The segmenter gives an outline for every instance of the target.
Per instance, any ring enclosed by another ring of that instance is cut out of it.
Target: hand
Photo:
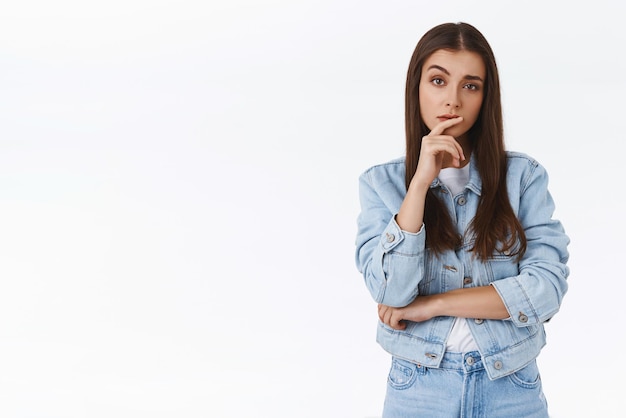
[[[407,327],[402,314],[402,308],[395,308],[382,304],[378,304],[378,314],[379,318],[383,323],[392,328],[398,330],[403,330]]]
[[[436,125],[429,134],[422,138],[421,150],[416,172],[414,178],[422,184],[426,185],[430,185],[437,176],[444,165],[458,167],[465,158],[462,147],[453,136],[444,134],[445,130],[463,121],[462,116],[444,121]]]
[[[432,296],[418,296],[412,303],[402,308],[395,308],[381,304],[378,305],[378,315],[380,320],[388,326],[397,330],[404,330],[406,327],[406,321],[421,322],[428,320],[435,316],[433,309],[432,310],[434,299]]]

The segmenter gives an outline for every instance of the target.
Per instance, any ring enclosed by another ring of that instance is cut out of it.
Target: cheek
[[[434,117],[434,116],[427,111],[429,110],[425,110],[423,109],[428,109],[428,105],[424,106],[420,105],[420,116],[422,121],[430,131],[431,130],[437,125],[434,121],[433,123]]]
[[[420,107],[422,108],[425,106],[432,106],[438,100],[438,96],[442,93],[437,89],[427,83],[420,83],[420,86],[418,87],[419,101]]]
[[[471,106],[471,116],[473,121],[477,120],[478,116],[480,113],[482,106],[482,98],[479,98],[481,99],[475,101]]]
[[[434,126],[431,126],[430,121],[433,115],[429,111],[429,109],[433,108],[432,104],[430,103],[428,99],[423,96],[420,96],[419,101],[419,113],[422,121],[428,128],[432,130]]]

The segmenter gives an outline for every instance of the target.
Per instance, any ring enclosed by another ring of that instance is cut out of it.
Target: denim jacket
[[[404,157],[368,169],[359,178],[360,211],[356,244],[356,263],[374,300],[379,303],[395,307],[405,307],[418,296],[441,293],[458,288],[493,285],[503,301],[510,316],[506,320],[468,319],[468,325],[479,349],[489,377],[495,379],[515,372],[535,359],[545,344],[544,324],[558,311],[567,288],[569,239],[559,221],[553,219],[554,204],[548,189],[548,176],[544,168],[532,158],[521,153],[507,152],[507,185],[509,201],[526,234],[527,250],[520,261],[508,252],[495,252],[492,258],[485,262],[472,255],[473,238],[466,231],[476,212],[481,192],[481,180],[472,157],[469,182],[462,193],[455,196],[436,178],[430,186],[445,204],[463,237],[461,249],[447,251],[438,257],[431,254],[425,243],[428,226],[424,225],[418,233],[402,231],[394,220],[406,194]],[[387,351],[393,355],[427,367],[438,367],[445,351],[446,343],[454,322],[454,317],[441,316],[422,322],[408,322],[405,330],[395,330],[378,321],[377,341]]]

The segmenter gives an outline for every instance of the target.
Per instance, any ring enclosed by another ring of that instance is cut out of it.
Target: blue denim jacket
[[[463,237],[462,247],[456,251],[449,250],[438,258],[431,254],[425,244],[427,224],[417,234],[401,230],[395,219],[406,193],[404,157],[368,169],[359,178],[361,212],[358,217],[358,229],[356,243],[356,263],[374,300],[378,303],[396,307],[406,306],[419,295],[437,294],[463,287],[494,285],[511,317],[504,320],[469,319],[468,324],[482,356],[489,378],[496,379],[519,370],[536,358],[545,343],[544,323],[557,313],[567,288],[569,239],[559,221],[553,219],[554,204],[548,189],[548,176],[544,168],[532,158],[520,153],[507,152],[507,185],[510,202],[525,231],[528,248],[519,262],[507,252],[495,252],[490,260],[483,262],[468,252],[474,243],[471,234],[464,234],[476,211],[481,191],[481,180],[473,160],[470,165],[470,179],[463,193],[455,196],[436,178],[430,186],[444,202]],[[429,367],[438,367],[444,354],[446,343],[454,321],[454,317],[436,317],[424,322],[408,322],[404,330],[394,330],[379,321],[377,342],[392,355]]]

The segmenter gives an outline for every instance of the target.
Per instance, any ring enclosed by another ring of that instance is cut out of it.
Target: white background
[[[435,24],[462,20],[477,26],[492,44],[501,72],[507,147],[533,155],[548,169],[559,218],[572,238],[570,289],[560,313],[547,325],[548,343],[539,360],[552,417],[623,417],[624,331],[624,284],[623,155],[626,58],[623,1],[524,1],[258,1],[128,0],[86,1],[1,1],[0,12],[0,417],[16,417],[318,417],[359,418],[380,416],[390,357],[375,343],[376,309],[354,264],[358,175],[368,167],[404,153],[404,82],[409,59],[420,36]]]

